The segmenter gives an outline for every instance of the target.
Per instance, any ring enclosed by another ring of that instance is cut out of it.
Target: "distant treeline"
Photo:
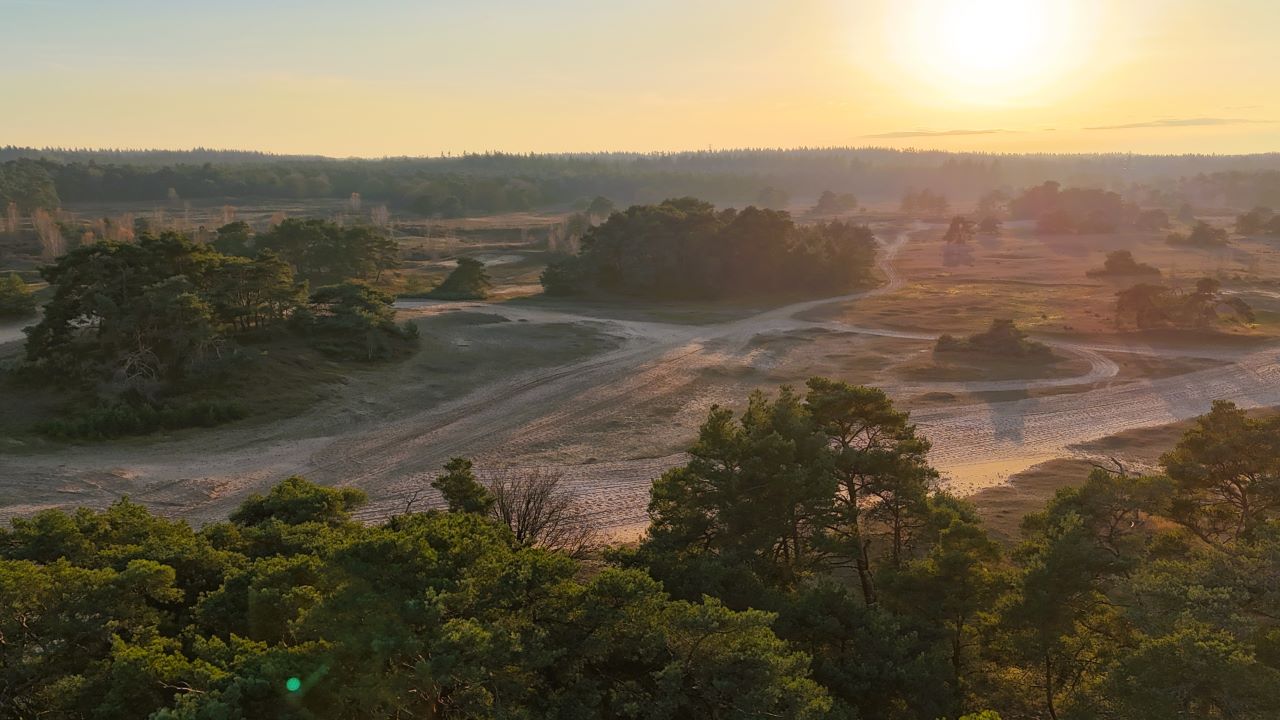
[[[718,211],[711,204],[695,198],[679,198],[652,205],[639,205],[611,215],[606,222],[589,230],[582,239],[580,253],[550,265],[541,278],[545,289],[551,294],[612,293],[654,297],[690,297],[715,298],[774,292],[838,292],[869,281],[876,243],[868,227],[836,221],[797,227],[787,212],[751,207]]]
[[[1280,154],[1237,156],[1005,155],[863,148],[729,150],[679,153],[515,154],[493,153],[424,158],[341,159],[199,149],[190,151],[103,151],[0,148],[0,201],[29,208],[81,202],[160,202],[177,199],[344,198],[358,192],[363,198],[430,215],[462,216],[566,205],[601,194],[623,203],[653,202],[675,195],[694,195],[724,204],[754,202],[767,187],[794,198],[815,197],[827,189],[872,201],[897,200],[907,188],[926,188],[959,201],[971,201],[984,191],[1001,188],[1013,192],[1051,178],[1076,187],[1096,187],[1124,194],[1127,200],[1144,204],[1248,207],[1280,204]]]

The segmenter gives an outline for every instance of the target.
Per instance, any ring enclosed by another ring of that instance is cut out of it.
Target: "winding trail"
[[[482,476],[534,467],[562,473],[602,530],[625,536],[643,528],[649,483],[661,472],[683,461],[682,453],[643,458],[647,448],[680,446],[693,433],[711,403],[739,400],[725,388],[698,381],[698,372],[744,358],[744,348],[761,335],[815,329],[931,342],[938,335],[797,319],[806,310],[894,292],[905,284],[892,262],[912,234],[908,230],[883,245],[878,264],[887,282],[871,290],[788,305],[730,322],[704,326],[612,319],[509,304],[407,302],[400,306],[424,312],[478,311],[528,323],[592,323],[619,339],[617,348],[565,366],[517,374],[449,402],[360,423],[287,421],[251,432],[213,431],[200,438],[148,446],[71,447],[54,455],[0,455],[0,516],[22,514],[50,506],[105,505],[125,493],[163,513],[204,521],[222,518],[246,496],[296,472],[320,482],[355,485],[366,490],[372,500],[361,516],[372,519],[401,511],[416,496],[429,505],[440,500],[426,485],[450,456],[473,456]],[[1140,345],[1114,346],[1045,340],[1056,348],[1089,361],[1089,371],[1072,378],[886,385],[890,393],[925,390],[992,392],[1080,386],[1079,392],[993,402],[968,402],[916,411],[912,415],[935,445],[930,459],[962,494],[989,485],[1042,460],[1067,453],[1069,446],[1126,429],[1180,420],[1205,412],[1215,399],[1229,399],[1248,407],[1280,404],[1280,351],[1174,350]],[[1105,353],[1131,353],[1167,357],[1213,357],[1230,363],[1180,376],[1112,384],[1119,367]],[[592,438],[607,432],[630,433],[634,447],[608,453],[633,460],[593,462]],[[650,414],[670,421],[637,418],[635,408],[664,402],[685,410]]]

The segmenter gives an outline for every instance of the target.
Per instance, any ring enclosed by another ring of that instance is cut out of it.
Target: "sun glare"
[[[902,66],[950,101],[961,100],[977,104],[1002,103],[1035,96],[1065,70],[1078,24],[1078,1],[1062,0],[900,0],[891,15],[891,24],[899,40],[897,54]]]

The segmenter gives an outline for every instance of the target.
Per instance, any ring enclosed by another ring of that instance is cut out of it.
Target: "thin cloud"
[[[901,131],[867,135],[866,138],[885,139],[908,138],[935,137],[958,136],[985,135],[1009,132],[1001,129],[969,130],[958,130],[934,131]]]
[[[1271,120],[1259,120],[1235,118],[1200,117],[1198,118],[1175,118],[1116,125],[1088,127],[1085,130],[1112,130],[1179,127],[1221,126],[1232,125],[1263,124],[1271,124],[1275,122]]]

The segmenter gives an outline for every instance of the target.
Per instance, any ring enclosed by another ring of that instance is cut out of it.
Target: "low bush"
[[[1161,274],[1160,270],[1149,264],[1137,262],[1131,252],[1127,250],[1118,250],[1108,253],[1102,268],[1095,269],[1085,272],[1090,277],[1127,276],[1141,276],[1146,275],[1157,276]]]
[[[11,272],[0,278],[0,319],[24,318],[35,314],[36,308],[36,301],[27,284],[17,273]]]
[[[429,297],[445,300],[478,300],[486,298],[492,289],[492,283],[484,268],[484,264],[472,258],[462,257],[457,260],[457,267],[445,280],[441,285],[429,293]]]
[[[239,403],[219,401],[202,401],[168,405],[142,401],[135,403],[117,401],[100,405],[67,417],[41,423],[35,428],[40,433],[53,438],[72,440],[100,440],[148,434],[161,430],[175,430],[194,427],[211,427],[244,418],[248,413]]]
[[[935,352],[974,352],[992,355],[1046,359],[1052,357],[1052,350],[1045,344],[1029,339],[1026,333],[1018,328],[1012,320],[1004,319],[993,320],[989,330],[960,339],[946,333],[939,337],[935,345]]]

